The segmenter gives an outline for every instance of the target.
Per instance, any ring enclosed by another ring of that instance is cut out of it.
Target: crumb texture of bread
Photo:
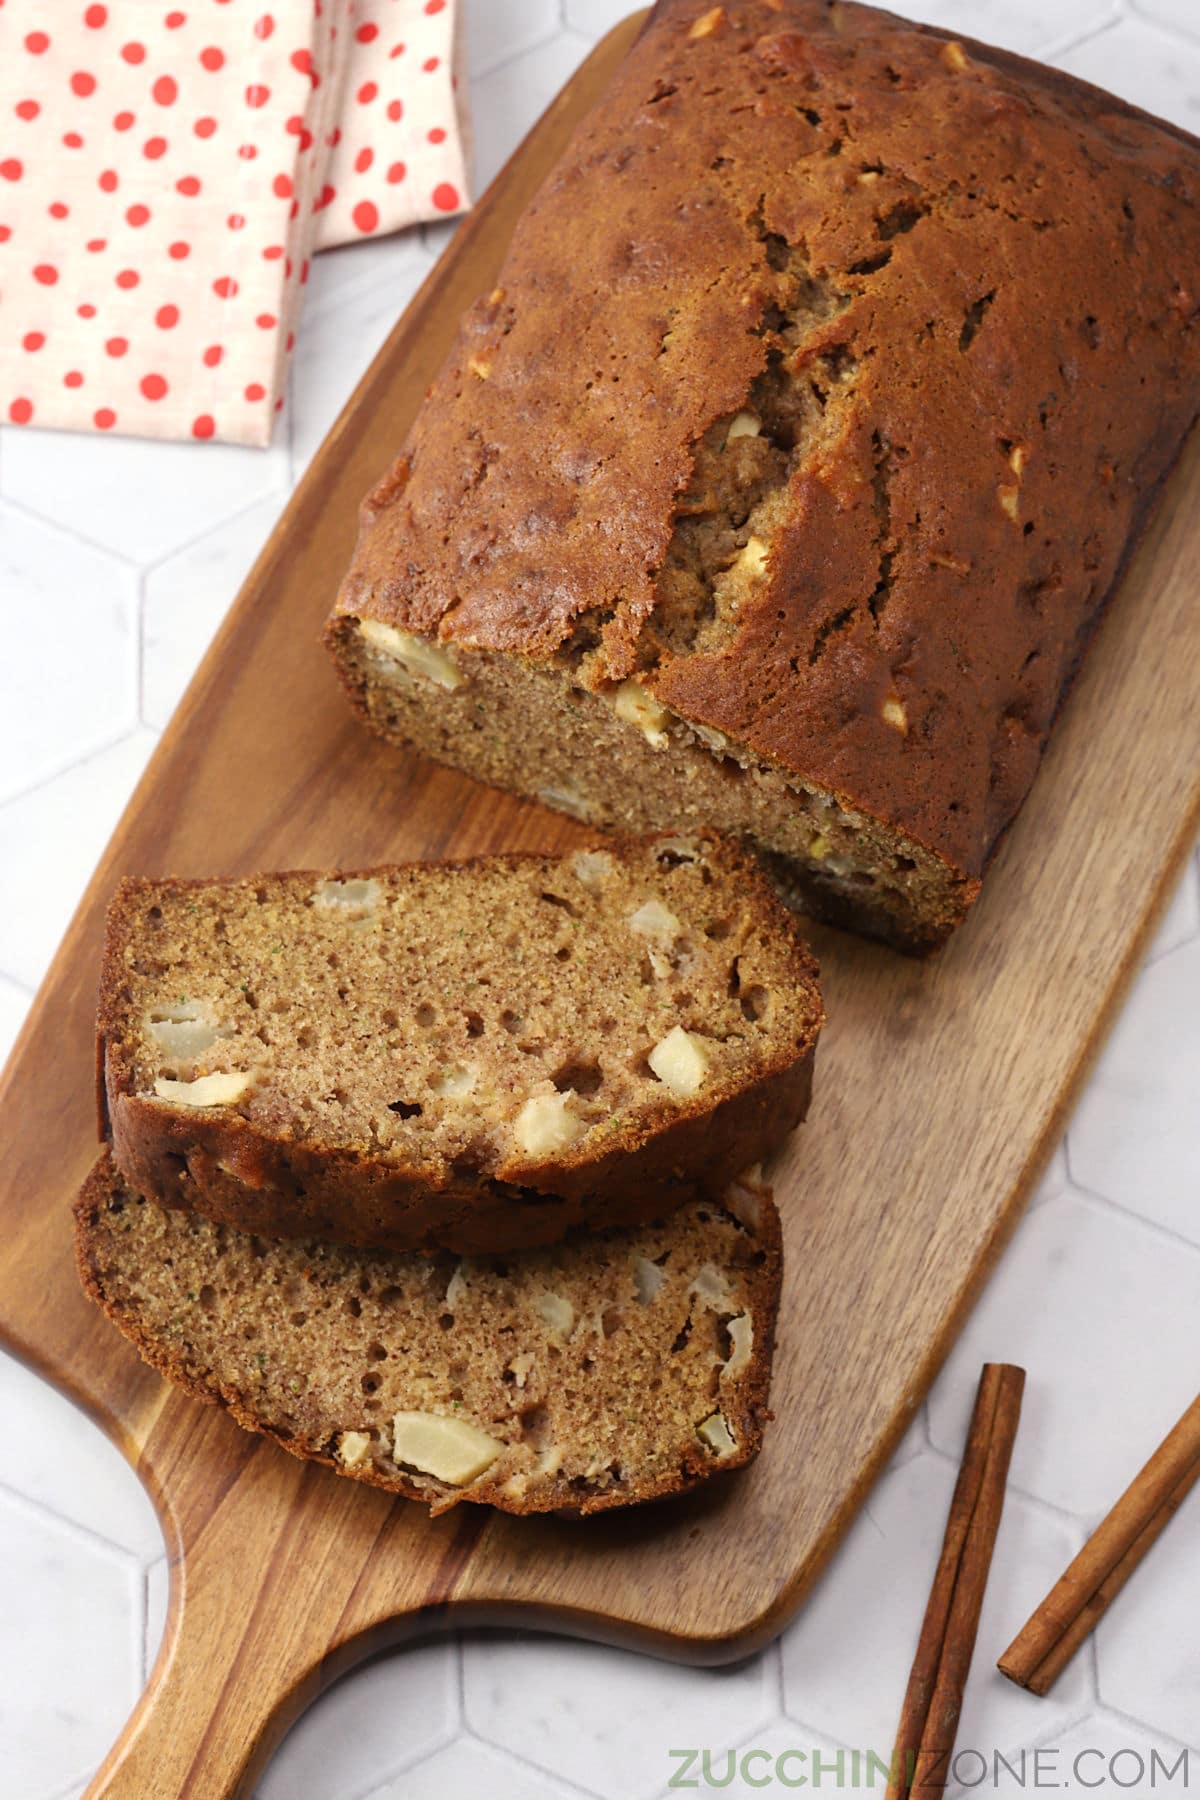
[[[105,1154],[92,1172],[75,1208],[77,1252],[84,1288],[153,1367],[193,1394],[225,1406],[241,1426],[270,1435],[294,1454],[442,1510],[464,1499],[512,1512],[594,1512],[676,1494],[759,1453],[767,1405],[780,1279],[779,1217],[765,1188],[736,1187],[728,1206],[695,1200],[658,1224],[585,1236],[509,1260],[358,1251],[303,1240],[270,1244],[184,1211],[161,1208],[130,1190]]]
[[[1200,143],[1066,74],[841,0],[661,0],[615,80],[521,220],[495,289],[474,306],[395,463],[365,502],[358,546],[327,635],[352,701],[378,732],[605,827],[650,828],[681,820],[744,833],[781,860],[806,906],[914,950],[935,947],[963,916],[1028,789],[1089,638],[1200,408]]]
[[[128,880],[110,906],[99,1014],[103,1096],[115,1161],[139,1192],[249,1231],[395,1249],[507,1250],[555,1241],[580,1224],[619,1225],[658,1215],[698,1193],[720,1193],[737,1171],[768,1156],[805,1114],[822,1015],[815,965],[765,876],[748,854],[711,834],[600,845],[558,857],[517,856],[344,874],[294,873],[227,882]]]

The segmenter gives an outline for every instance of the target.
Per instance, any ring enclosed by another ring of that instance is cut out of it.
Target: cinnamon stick
[[[1001,1657],[997,1665],[1008,1678],[1037,1695],[1045,1694],[1098,1622],[1200,1476],[1200,1399],[1198,1395]]]
[[[939,1559],[907,1687],[892,1758],[886,1800],[926,1800],[945,1789],[958,1726],[1019,1418],[1025,1375],[1022,1369],[1008,1364],[984,1364]]]

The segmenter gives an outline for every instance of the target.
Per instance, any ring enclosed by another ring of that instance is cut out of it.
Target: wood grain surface
[[[148,1692],[89,1794],[133,1799],[244,1794],[289,1723],[318,1690],[371,1649],[457,1621],[532,1622],[703,1663],[738,1656],[780,1631],[840,1537],[932,1379],[1046,1157],[1191,839],[1200,803],[1200,605],[1200,445],[1193,445],[1099,638],[1034,793],[970,923],[940,959],[921,965],[825,930],[815,932],[831,1021],[818,1056],[814,1112],[773,1171],[786,1226],[787,1272],[773,1398],[776,1418],[757,1466],[691,1500],[584,1523],[503,1518],[466,1504],[440,1519],[294,1460],[164,1386],[82,1297],[73,1270],[69,1203],[96,1152],[91,1019],[104,904],[121,872],[203,874],[382,861],[575,842],[577,827],[373,743],[352,719],[316,638],[351,547],[357,501],[394,452],[466,304],[492,285],[513,221],[634,34],[629,20],[595,51],[458,234],[344,411],[267,546],[162,742],[77,913],[4,1076],[0,1338],[88,1409],[119,1442],[156,1500],[168,1544],[173,1582],[169,1624]]]

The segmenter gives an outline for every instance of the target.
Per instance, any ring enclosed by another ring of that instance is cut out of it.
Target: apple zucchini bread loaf
[[[75,1208],[78,1260],[84,1287],[151,1366],[196,1396],[226,1406],[239,1424],[277,1439],[288,1451],[442,1511],[465,1498],[519,1514],[561,1509],[585,1514],[679,1492],[757,1455],[766,1411],[780,1278],[780,1220],[767,1192],[735,1187],[726,1206],[695,1200],[660,1223],[577,1238],[506,1261],[348,1249],[304,1241],[264,1242],[191,1213],[158,1207],[127,1186],[106,1154],[94,1169]]]
[[[639,830],[690,821],[746,835],[774,857],[809,909],[914,951],[936,947],[962,918],[1036,773],[1054,718],[1105,603],[1200,407],[1200,146],[1194,138],[1062,73],[840,0],[660,0],[636,46],[521,221],[494,290],[473,307],[394,464],[365,502],[358,546],[326,635],[353,704],[380,734],[602,826]]]
[[[138,1192],[249,1231],[397,1249],[505,1250],[554,1241],[578,1224],[620,1225],[660,1215],[699,1192],[720,1193],[736,1172],[768,1155],[805,1114],[822,1011],[814,964],[767,879],[742,849],[710,834],[611,844],[558,857],[523,855],[334,875],[295,873],[232,881],[126,880],[110,908],[98,1021],[101,1100],[116,1163]]]

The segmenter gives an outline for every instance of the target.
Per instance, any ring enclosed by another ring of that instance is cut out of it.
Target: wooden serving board
[[[509,1519],[466,1504],[440,1519],[296,1460],[163,1385],[82,1297],[73,1268],[69,1204],[96,1151],[92,1074],[92,1012],[104,905],[118,874],[243,872],[285,866],[349,865],[576,841],[576,826],[375,744],[352,719],[316,638],[353,541],[357,500],[393,454],[468,302],[492,285],[515,218],[633,37],[632,19],[598,47],[455,238],[344,411],[266,548],[158,749],[60,949],[0,1088],[6,1135],[0,1244],[0,1337],[88,1409],[124,1449],[158,1504],[172,1564],[171,1616],[149,1690],[89,1794],[203,1799],[246,1792],[288,1724],[322,1686],[382,1644],[459,1621],[538,1623],[703,1663],[742,1654],[780,1631],[845,1529],[938,1368],[1054,1141],[1192,837],[1200,802],[1200,604],[1200,444],[1193,445],[1100,637],[1032,797],[972,920],[942,957],[923,966],[828,931],[815,931],[831,1020],[819,1053],[814,1113],[774,1171],[787,1235],[787,1278],[773,1396],[776,1418],[757,1466],[690,1500],[584,1523]]]

